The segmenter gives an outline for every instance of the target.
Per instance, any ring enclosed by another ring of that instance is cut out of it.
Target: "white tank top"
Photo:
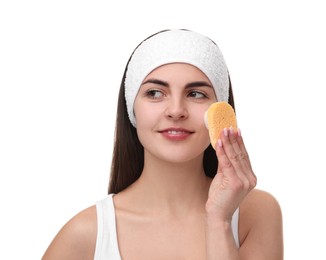
[[[121,256],[120,256],[117,238],[116,226],[115,211],[113,200],[113,194],[109,194],[105,199],[101,200],[96,203],[97,217],[97,236],[94,260],[121,260]],[[232,229],[234,238],[238,247],[239,247],[238,226],[239,210],[237,209],[234,214],[232,220]]]

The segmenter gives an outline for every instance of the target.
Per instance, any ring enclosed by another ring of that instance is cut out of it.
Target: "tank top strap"
[[[114,206],[113,199],[114,194],[110,194],[104,199],[96,202],[97,218],[97,236],[94,260],[102,260],[106,259],[115,260],[121,260],[118,245],[117,238],[116,225],[115,210]]]
[[[234,238],[235,241],[238,248],[240,247],[239,235],[238,230],[239,214],[239,208],[237,208],[237,209],[234,213],[232,217],[232,220],[231,225]]]

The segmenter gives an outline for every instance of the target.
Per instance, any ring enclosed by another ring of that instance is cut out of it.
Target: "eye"
[[[189,92],[188,96],[192,98],[198,99],[207,98],[207,94],[206,96],[203,92],[197,91],[193,91]]]
[[[163,97],[163,93],[159,90],[153,89],[149,89],[151,90],[146,91],[145,95],[150,98],[153,99],[159,99]]]

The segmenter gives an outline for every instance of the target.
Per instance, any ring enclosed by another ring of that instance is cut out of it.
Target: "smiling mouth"
[[[173,135],[186,134],[191,134],[195,132],[191,131],[190,131],[186,129],[178,128],[168,128],[163,130],[157,131],[160,133],[165,133]]]
[[[164,137],[170,140],[177,141],[181,141],[187,139],[191,134],[195,133],[185,129],[166,129],[158,132],[164,136]]]
[[[172,130],[168,130],[167,133],[173,135],[188,134],[190,134],[190,132],[186,131],[182,131]]]

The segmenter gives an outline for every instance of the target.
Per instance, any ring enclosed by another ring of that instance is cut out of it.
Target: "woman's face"
[[[137,132],[140,141],[144,147],[145,155],[154,156],[162,160],[173,162],[185,162],[200,157],[210,142],[208,132],[205,126],[204,119],[205,112],[212,103],[217,101],[214,90],[208,78],[197,68],[191,65],[183,63],[171,63],[160,67],[152,71],[143,81],[134,103],[134,109],[137,127]]]

